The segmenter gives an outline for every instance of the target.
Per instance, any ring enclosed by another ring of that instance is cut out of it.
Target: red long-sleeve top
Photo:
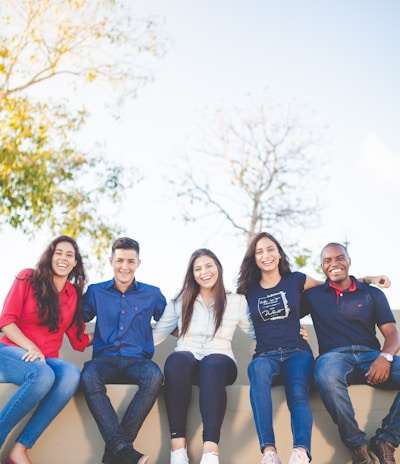
[[[77,297],[76,289],[68,280],[62,290],[59,294],[61,315],[59,323],[59,330],[56,332],[50,332],[48,326],[39,324],[42,322],[39,316],[33,289],[31,283],[31,278],[33,273],[33,269],[25,269],[19,273],[14,282],[6,297],[0,319],[0,329],[5,326],[11,323],[15,323],[27,338],[29,339],[39,348],[46,358],[54,357],[58,357],[64,334],[67,335],[72,346],[75,350],[82,351],[87,347],[89,340],[89,336],[83,332],[85,328],[83,323],[81,339],[80,341],[77,336],[77,325],[73,321],[76,309]],[[9,345],[18,346],[5,335],[0,338],[0,342]]]

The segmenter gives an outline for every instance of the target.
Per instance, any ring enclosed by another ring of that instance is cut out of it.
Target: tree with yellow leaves
[[[65,233],[77,237],[83,235],[90,237],[94,250],[99,257],[113,235],[121,231],[104,216],[107,205],[114,212],[122,193],[140,179],[134,167],[128,169],[117,165],[98,151],[94,154],[86,153],[78,146],[76,135],[82,130],[89,115],[83,107],[77,109],[65,101],[73,90],[96,85],[101,100],[107,95],[114,96],[117,90],[120,97],[135,96],[138,88],[153,78],[147,61],[162,57],[165,51],[166,40],[159,29],[156,18],[132,16],[132,3],[114,0],[0,0],[0,227],[6,224],[31,236],[43,226],[56,233]],[[98,207],[101,203],[103,207],[101,215]]]

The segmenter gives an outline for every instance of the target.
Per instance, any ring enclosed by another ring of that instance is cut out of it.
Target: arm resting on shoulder
[[[372,284],[377,286],[381,288],[389,288],[391,284],[390,280],[387,276],[383,275],[378,275],[380,276],[367,276],[363,278],[357,279],[361,282],[364,282],[368,284]]]
[[[324,281],[318,280],[306,275],[306,278],[304,286],[304,291],[321,285],[325,282]]]
[[[357,280],[362,283],[362,282],[375,285],[381,288],[389,288],[391,284],[390,280],[387,276],[383,275],[377,276],[370,276],[362,277]],[[304,286],[304,291],[309,289],[320,285],[325,282],[318,280],[306,275],[306,280]]]

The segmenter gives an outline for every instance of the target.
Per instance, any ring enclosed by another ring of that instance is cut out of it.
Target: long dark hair
[[[67,278],[75,288],[78,296],[77,305],[73,322],[77,323],[78,329],[77,334],[80,339],[82,333],[83,323],[83,315],[82,311],[83,299],[83,292],[87,280],[80,251],[76,242],[71,236],[62,235],[53,240],[45,250],[41,256],[37,265],[33,272],[32,281],[32,287],[34,290],[39,315],[42,325],[47,326],[50,332],[56,332],[59,330],[60,316],[60,310],[59,293],[53,281],[54,272],[51,263],[53,255],[58,244],[62,242],[68,242],[73,246],[75,255],[76,265],[69,274]]]
[[[214,336],[221,324],[226,306],[226,292],[223,281],[223,268],[217,256],[210,250],[203,248],[193,252],[190,258],[185,276],[183,285],[179,293],[173,300],[175,302],[180,298],[182,298],[182,327],[179,337],[185,336],[189,328],[193,313],[194,303],[200,291],[200,287],[194,278],[193,266],[196,259],[202,256],[208,256],[214,261],[218,269],[218,278],[213,290],[215,295],[214,302],[214,319],[215,325]]]
[[[255,250],[260,239],[264,238],[268,238],[276,245],[281,256],[278,267],[280,275],[283,276],[290,274],[291,270],[288,258],[282,247],[276,238],[267,232],[261,232],[253,238],[248,247],[240,267],[239,275],[237,280],[238,284],[237,293],[246,295],[250,287],[260,281],[261,277],[261,272],[256,263],[255,256]]]

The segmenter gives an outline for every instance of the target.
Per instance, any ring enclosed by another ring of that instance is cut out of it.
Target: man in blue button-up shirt
[[[110,260],[114,273],[112,280],[88,286],[85,296],[83,309],[85,321],[89,321],[96,317],[96,322],[93,345],[93,359],[85,363],[82,373],[82,382],[87,403],[95,419],[105,443],[104,464],[144,464],[148,457],[134,449],[132,445],[146,417],[158,396],[164,378],[158,366],[151,360],[154,350],[151,322],[152,318],[159,320],[165,308],[166,301],[159,288],[136,281],[135,273],[140,264],[139,253],[139,244],[133,239],[124,237],[116,240],[113,245]],[[118,383],[137,384],[139,388],[128,407],[121,423],[107,395],[105,384]]]

